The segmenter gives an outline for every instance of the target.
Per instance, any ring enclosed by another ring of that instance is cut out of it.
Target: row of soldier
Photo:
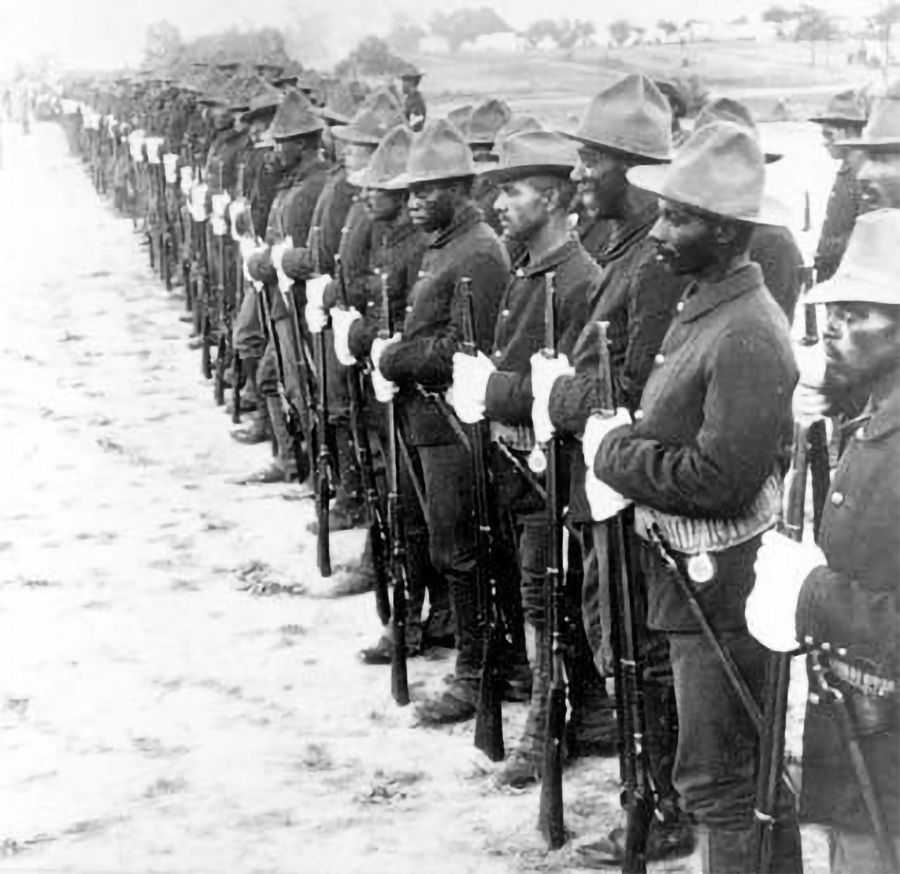
[[[816,121],[841,160],[815,263],[805,268],[782,206],[766,187],[767,154],[748,109],[727,97],[706,103],[688,133],[679,130],[685,107],[672,86],[630,74],[595,96],[574,133],[553,132],[495,99],[424,124],[425,105],[382,88],[344,112],[284,79],[194,95],[214,133],[204,160],[202,127],[117,129],[88,104],[62,120],[77,136],[101,189],[110,163],[117,206],[137,208],[161,277],[183,282],[204,370],[221,404],[230,385],[233,417],[253,410],[253,424],[232,434],[240,443],[273,442],[273,463],[241,483],[300,481],[315,492],[319,572],[330,576],[329,531],[362,525],[368,534],[360,564],[336,583],[334,595],[374,591],[382,633],[360,656],[369,664],[390,664],[393,697],[408,703],[407,660],[439,644],[456,646],[455,670],[440,692],[415,703],[417,722],[433,726],[474,719],[475,744],[498,762],[497,784],[518,787],[541,781],[541,825],[551,847],[564,842],[561,769],[565,756],[620,754],[625,824],[582,848],[584,862],[641,871],[649,860],[691,852],[699,833],[706,871],[801,871],[798,813],[834,827],[833,870],[888,870],[897,828],[896,624],[897,532],[884,525],[897,510],[896,445],[860,463],[856,447],[887,433],[896,382],[900,298],[889,280],[900,198],[900,103],[889,90],[868,118],[857,94],[840,94]],[[809,651],[818,700],[808,716],[803,794],[795,799],[782,779],[787,657],[799,640]],[[789,534],[803,528],[805,455],[812,464],[816,532],[826,552],[768,531],[779,517]],[[503,700],[529,702],[525,729],[506,752],[499,715]],[[857,428],[828,491],[829,461],[847,441],[823,439],[822,417]],[[794,349],[788,332],[802,288],[815,283],[804,303],[807,345]],[[864,474],[878,494],[879,521],[850,498]],[[782,480],[792,458],[793,506],[782,511]],[[815,302],[829,306],[824,344],[815,328]],[[420,72],[411,69],[404,92],[415,94]]]

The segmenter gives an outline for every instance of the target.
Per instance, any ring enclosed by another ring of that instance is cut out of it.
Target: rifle
[[[475,493],[475,510],[477,545],[476,594],[479,604],[479,623],[484,631],[483,658],[476,715],[474,745],[485,753],[491,761],[501,761],[504,757],[502,713],[503,680],[501,667],[502,649],[505,634],[498,601],[497,562],[492,531],[491,504],[485,451],[485,422],[464,425],[470,443]],[[478,352],[471,281],[467,276],[458,282],[463,299],[462,348],[467,355],[476,356]]]
[[[810,425],[805,436],[808,444],[808,461],[812,482],[813,508],[813,529],[815,540],[818,538],[824,504],[830,484],[830,467],[827,432],[824,419],[820,419]],[[815,304],[804,304],[804,335],[801,341],[802,345],[813,346],[819,342]]]
[[[215,366],[214,397],[215,403],[220,406],[225,403],[225,379],[228,343],[229,342],[227,326],[228,317],[227,312],[225,265],[225,232],[223,228],[220,232],[216,230],[215,223],[211,221],[211,228],[215,242],[215,280],[214,297],[217,328],[217,346]],[[220,158],[217,163],[217,194],[224,194],[223,175],[223,162]],[[224,224],[224,215],[217,217]]]
[[[347,369],[346,378],[349,398],[350,430],[360,474],[364,497],[369,516],[369,531],[372,547],[373,564],[375,572],[375,599],[377,616],[384,626],[389,622],[391,613],[388,570],[387,566],[390,552],[390,539],[378,492],[368,431],[362,418],[363,400],[359,366],[355,364]],[[349,308],[345,279],[340,253],[334,255],[334,266],[338,287],[338,304],[345,309]],[[387,274],[379,273],[383,298],[387,296]]]
[[[232,242],[231,247],[233,251],[232,266],[235,278],[234,296],[230,302],[227,323],[227,330],[228,342],[232,349],[233,406],[232,415],[233,424],[239,424],[241,420],[241,394],[243,375],[243,368],[239,353],[233,346],[232,327],[234,311],[240,306],[243,295],[243,279],[242,260],[239,247]],[[238,200],[243,200],[245,165],[242,161],[237,168],[236,194]]]
[[[163,164],[159,163],[154,167],[157,179],[158,251],[160,277],[164,282],[167,292],[172,290],[171,265],[169,258],[172,246],[172,234],[169,222],[166,200],[166,187]]]
[[[647,755],[643,745],[645,725],[642,651],[640,637],[643,619],[637,598],[631,584],[625,528],[622,516],[617,515],[602,525],[594,526],[594,546],[599,562],[604,555],[608,559],[614,633],[615,669],[614,673],[620,740],[620,772],[623,786],[621,800],[626,815],[624,856],[622,866],[622,874],[644,874],[646,870],[646,849],[655,802]],[[598,322],[599,373],[600,377],[599,410],[591,411],[606,417],[615,416],[615,410],[608,336],[608,322]]]
[[[549,592],[547,624],[551,631],[551,679],[544,745],[539,817],[539,826],[551,849],[558,849],[566,840],[564,820],[562,785],[563,744],[565,728],[567,682],[564,657],[565,620],[563,530],[564,496],[560,493],[561,441],[554,433],[545,449],[546,463],[546,485],[550,517],[548,563],[544,590]],[[554,272],[545,274],[545,341],[542,354],[547,357],[557,357],[556,318]]]
[[[313,336],[313,348],[317,395],[315,414],[318,449],[315,470],[317,526],[317,561],[320,574],[328,578],[331,574],[329,515],[329,503],[334,492],[332,478],[332,463],[328,437],[328,418],[326,372],[326,340],[324,330]],[[313,248],[314,275],[321,275],[319,260],[319,227],[313,227],[310,232],[310,244]],[[303,357],[302,347],[299,351],[298,360]]]
[[[398,706],[406,706],[410,699],[408,686],[406,640],[405,636],[407,605],[408,580],[405,539],[399,496],[399,478],[400,448],[403,440],[397,419],[396,401],[392,400],[386,406],[387,429],[386,474],[388,490],[388,528],[391,540],[391,573],[393,580],[392,630],[393,644],[391,668],[391,693]],[[382,317],[378,337],[387,341],[393,334],[390,304],[387,283],[383,281],[381,290],[382,300]]]

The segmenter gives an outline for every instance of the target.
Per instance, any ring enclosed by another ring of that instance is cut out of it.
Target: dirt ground
[[[571,846],[547,855],[536,831],[537,792],[501,793],[491,787],[491,765],[471,747],[471,725],[433,732],[410,727],[410,710],[393,706],[385,669],[362,667],[354,653],[378,632],[371,596],[323,600],[324,583],[314,571],[313,504],[294,486],[240,488],[226,479],[265,464],[268,447],[240,447],[228,437],[230,425],[199,372],[198,353],[187,350],[182,300],[158,284],[132,226],[98,198],[55,125],[37,124],[28,138],[6,124],[1,172],[4,316],[0,321],[0,397],[5,419],[0,475],[6,497],[0,508],[0,871],[143,872],[365,872],[369,874],[573,871]],[[618,822],[617,762],[590,758],[566,770],[566,822],[577,840]],[[410,664],[414,698],[451,670],[450,654]],[[360,533],[335,537],[336,560],[351,563],[361,550]],[[808,872],[824,872],[821,835],[807,831]],[[505,705],[506,735],[513,739],[524,718],[524,705]],[[695,857],[651,869],[686,874],[700,870]]]

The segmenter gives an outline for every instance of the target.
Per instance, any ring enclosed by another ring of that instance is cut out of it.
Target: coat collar
[[[580,246],[580,243],[572,240],[566,240],[561,246],[550,252],[533,264],[527,261],[527,255],[525,262],[515,270],[515,276],[529,278],[546,273],[557,268],[572,257]]]
[[[452,222],[449,226],[435,235],[430,244],[430,248],[442,248],[450,242],[475,226],[482,221],[482,213],[475,204],[470,202],[456,213]]]
[[[865,442],[869,442],[879,440],[900,428],[900,384],[876,406],[870,400],[863,414],[853,424],[857,426],[856,434],[857,438]]]
[[[694,321],[721,305],[763,287],[762,269],[754,262],[750,262],[738,268],[717,282],[695,281],[688,285],[682,297],[683,308],[677,318],[684,322]]]

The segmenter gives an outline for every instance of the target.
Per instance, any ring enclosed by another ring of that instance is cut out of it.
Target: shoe
[[[198,336],[193,337],[188,340],[187,347],[192,350],[198,350],[202,348],[204,344],[204,338],[200,335],[196,335]]]
[[[540,781],[541,757],[521,747],[516,747],[505,760],[494,776],[494,784],[499,788],[509,787],[519,789]]]
[[[593,756],[609,757],[618,754],[618,725],[612,700],[607,697],[596,697],[592,695],[588,699],[578,702],[578,706],[573,705],[569,721],[566,726],[566,750],[569,758]]]
[[[241,429],[235,429],[230,432],[230,436],[237,442],[246,445],[254,445],[267,442],[271,437],[264,425],[258,425],[259,419],[256,419],[249,427]]]
[[[418,703],[414,709],[418,725],[429,726],[453,724],[469,720],[475,715],[478,692],[478,680],[455,679],[437,694]]]
[[[504,673],[504,679],[503,700],[512,703],[528,703],[531,699],[533,678],[530,666],[526,664],[517,664],[507,667]]]
[[[319,597],[332,598],[347,597],[362,594],[373,591],[374,587],[374,574],[370,569],[357,567],[350,569],[336,569],[334,576],[336,581]]]
[[[451,608],[449,606],[442,608],[431,608],[421,631],[422,642],[425,647],[436,647],[453,648],[455,644],[455,636],[454,632],[455,624]]]
[[[693,827],[682,814],[673,822],[661,821],[655,817],[651,819],[645,858],[649,861],[657,861],[687,856],[693,852],[696,841]],[[622,865],[625,854],[625,828],[617,827],[606,836],[594,842],[583,844],[577,848],[578,863],[583,867],[592,868]]]
[[[179,316],[179,321],[186,323],[193,323],[194,318],[192,313],[184,313]]]
[[[373,665],[390,665],[393,659],[394,646],[391,638],[384,633],[374,646],[365,648],[359,651],[358,656],[363,663]],[[407,630],[406,658],[411,658],[421,655],[423,651],[421,644],[421,636],[414,632],[411,636]]]
[[[335,501],[329,508],[329,532],[349,530],[364,526],[367,522],[367,514],[365,506],[361,504],[351,505],[347,502]],[[307,531],[312,534],[318,534],[318,520],[313,520],[306,525]]]
[[[242,396],[240,402],[240,412],[245,413],[256,412],[258,408],[254,399]],[[225,408],[225,412],[230,415],[234,413],[234,406],[233,397],[227,401]]]
[[[289,472],[276,463],[272,463],[271,465],[242,478],[231,480],[232,483],[240,485],[248,485],[278,483],[282,483],[296,481],[297,477],[295,473]]]

